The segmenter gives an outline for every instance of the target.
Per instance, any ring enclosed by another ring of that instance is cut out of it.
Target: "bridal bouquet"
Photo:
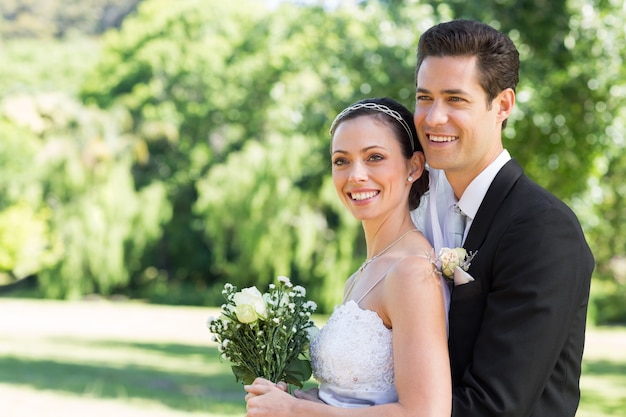
[[[278,284],[270,284],[267,292],[262,294],[256,287],[245,288],[240,291],[230,283],[225,284],[222,294],[227,301],[222,306],[221,314],[218,318],[210,317],[207,323],[213,341],[217,342],[221,357],[233,363],[232,369],[237,381],[250,385],[256,377],[263,377],[274,382],[282,381],[301,387],[310,377],[312,372],[308,355],[309,342],[316,328],[310,317],[317,307],[314,302],[305,300],[306,290],[300,286],[293,286],[288,277],[278,276]]]

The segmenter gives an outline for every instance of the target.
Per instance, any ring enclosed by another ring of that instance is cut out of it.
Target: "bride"
[[[346,282],[343,303],[337,307],[327,323],[312,342],[310,351],[314,376],[320,382],[319,389],[295,392],[293,397],[280,386],[261,378],[246,387],[247,417],[318,416],[447,416],[451,415],[451,380],[447,346],[446,313],[444,286],[429,257],[434,251],[428,240],[414,226],[410,215],[428,186],[428,176],[424,166],[424,155],[417,139],[412,112],[392,99],[363,99],[342,111],[331,125],[331,145],[332,175],[338,196],[347,209],[362,222],[367,246],[367,258]]]

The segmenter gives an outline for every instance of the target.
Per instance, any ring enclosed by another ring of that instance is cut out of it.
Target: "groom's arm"
[[[574,215],[559,204],[530,209],[509,226],[498,243],[488,273],[493,273],[490,292],[486,296],[485,310],[472,353],[472,360],[462,376],[462,385],[455,386],[453,401],[453,416],[502,416],[565,415],[540,412],[545,405],[561,411],[572,408],[572,416],[578,402],[578,382],[584,337],[586,310],[593,259]],[[541,396],[561,399],[561,404],[552,404]]]

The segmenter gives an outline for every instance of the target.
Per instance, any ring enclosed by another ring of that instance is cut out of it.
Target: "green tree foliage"
[[[231,279],[241,285],[265,282],[278,273],[290,275],[307,284],[320,283],[332,293],[345,274],[363,255],[358,228],[333,201],[326,160],[329,120],[345,105],[364,96],[391,95],[412,107],[416,42],[421,32],[438,21],[459,17],[482,19],[510,34],[520,48],[523,65],[516,112],[506,131],[506,145],[536,181],[576,205],[579,212],[591,212],[586,177],[598,178],[598,161],[606,147],[606,131],[613,123],[608,113],[618,107],[606,80],[624,75],[615,63],[604,77],[599,76],[604,61],[621,62],[621,55],[604,46],[610,36],[623,36],[623,30],[612,16],[619,16],[619,5],[603,3],[599,13],[591,2],[500,2],[486,9],[483,2],[388,2],[370,1],[329,9],[285,3],[269,11],[260,2],[216,3],[211,7],[201,7],[198,1],[185,0],[167,8],[162,0],[144,2],[135,17],[127,21],[120,31],[107,34],[102,60],[83,88],[83,98],[104,107],[120,102],[130,110],[137,135],[146,139],[149,162],[134,165],[135,180],[140,187],[156,182],[164,183],[176,214],[167,227],[160,249],[168,254],[166,263],[154,252],[154,264],[176,277],[199,284]],[[588,35],[601,27],[608,34],[603,40]],[[337,298],[329,295],[321,304],[330,306]]]
[[[340,206],[329,178],[328,128],[333,116],[346,105],[365,96],[391,96],[413,107],[415,50],[419,35],[434,23],[458,17],[481,19],[508,33],[520,49],[522,65],[517,107],[505,132],[505,145],[535,180],[569,202],[581,218],[598,262],[593,304],[597,320],[624,320],[626,314],[617,300],[626,293],[622,265],[626,251],[623,192],[626,77],[622,47],[626,43],[623,4],[617,0],[429,1],[421,0],[344,2],[337,9],[285,1],[270,10],[263,1],[145,0],[121,27],[104,35],[99,63],[79,84],[80,62],[73,66],[72,79],[84,103],[60,104],[52,114],[37,104],[38,124],[24,124],[20,119],[34,111],[10,112],[9,124],[0,124],[1,133],[27,128],[23,150],[0,148],[0,162],[7,160],[14,179],[0,181],[5,191],[0,209],[33,202],[34,211],[21,213],[33,223],[47,219],[50,248],[57,238],[67,252],[53,267],[43,267],[39,274],[50,295],[62,296],[155,286],[162,298],[185,286],[194,289],[193,302],[203,302],[202,295],[230,280],[240,286],[266,283],[281,273],[305,285],[323,309],[338,303],[345,278],[364,256],[360,227]],[[34,54],[7,47],[5,56],[25,63]],[[5,81],[0,90],[10,94],[43,84],[25,82],[19,89]],[[31,68],[28,64],[0,68],[3,80],[12,78],[11,68]],[[29,157],[43,161],[35,173],[26,173]],[[43,71],[16,80],[43,79]]]
[[[8,284],[36,273],[56,263],[60,254],[58,242],[52,235],[49,224],[50,210],[40,205],[42,189],[38,183],[38,169],[31,166],[38,147],[36,137],[26,129],[22,129],[0,118],[0,132],[2,132],[2,144],[0,150],[0,284]]]
[[[165,201],[163,186],[157,183],[136,193],[131,172],[134,140],[122,131],[125,112],[105,112],[84,107],[75,101],[59,94],[44,94],[36,96],[15,96],[5,99],[3,108],[5,118],[22,129],[9,143],[30,145],[30,155],[17,150],[17,146],[1,149],[2,159],[12,160],[13,155],[28,156],[13,163],[15,180],[8,181],[5,187],[8,202],[18,200],[0,213],[0,238],[5,256],[2,268],[17,276],[37,273],[44,294],[51,297],[75,298],[91,292],[110,294],[118,287],[128,285],[131,274],[140,269],[144,248],[153,240],[159,237],[162,220],[169,217],[169,204]],[[25,263],[31,255],[35,258]],[[12,126],[3,132],[11,132]]]
[[[354,247],[360,237],[359,230],[346,212],[340,207],[331,182],[326,180],[314,194],[305,186],[309,173],[321,166],[328,166],[310,138],[295,135],[289,137],[279,136],[270,138],[263,143],[248,142],[240,152],[232,153],[225,163],[216,165],[198,184],[200,194],[195,209],[205,216],[206,233],[213,245],[212,275],[224,278],[238,286],[257,284],[266,285],[274,280],[274,275],[289,275],[309,288],[311,297],[322,302],[328,308],[332,307],[342,292],[343,283],[353,267]]]
[[[567,41],[578,54],[578,60],[572,71],[574,75],[584,71],[592,75],[587,84],[589,95],[595,98],[585,100],[584,105],[588,110],[586,117],[574,126],[587,125],[595,126],[595,130],[586,134],[583,150],[592,144],[600,147],[601,151],[594,160],[591,173],[586,182],[588,189],[582,196],[573,200],[587,221],[589,234],[597,261],[596,274],[599,279],[593,283],[592,308],[597,322],[626,322],[626,306],[623,301],[626,297],[626,215],[624,176],[626,169],[626,69],[623,52],[626,42],[626,15],[623,2],[615,1],[591,3],[581,1],[570,6],[582,12],[571,19],[572,31],[575,37]]]
[[[79,38],[70,42],[53,39],[13,39],[0,42],[0,97],[27,93],[34,94],[63,91],[67,93],[76,94],[84,73],[97,62],[99,50],[99,43],[97,39],[91,38]]]
[[[2,21],[0,25],[0,37],[5,39],[12,38],[47,38],[54,37],[61,38],[72,35],[91,35],[103,32],[109,28],[119,26],[124,18],[135,9],[140,0],[3,0],[0,4],[0,17]]]
[[[283,156],[294,160],[295,172],[284,172],[281,164],[268,165],[273,174],[254,175],[248,162],[231,168],[230,183],[222,181],[223,192],[240,193],[234,185],[237,177],[249,178],[253,185],[250,189],[275,207],[292,212],[283,220],[301,218],[300,212],[311,211],[311,219],[340,218],[336,211],[312,204],[329,172],[327,131],[331,118],[346,104],[367,95],[391,95],[412,103],[412,59],[406,52],[414,42],[415,34],[377,17],[382,9],[368,10],[357,8],[330,13],[319,7],[299,7],[286,4],[272,14],[257,2],[220,3],[210,8],[199,7],[198,1],[183,1],[167,9],[158,1],[143,3],[136,18],[127,21],[121,31],[108,34],[102,61],[85,85],[82,97],[105,107],[117,101],[130,108],[139,135],[147,138],[150,161],[134,170],[139,186],[158,180],[165,183],[176,214],[166,229],[164,243],[171,263],[154,262],[172,277],[184,276],[193,282],[206,281],[210,271],[219,271],[217,276],[232,280],[237,268],[250,285],[258,278],[280,273],[300,277],[301,281],[324,282],[337,256],[321,258],[332,238],[309,247],[308,252],[295,253],[293,243],[286,244],[276,241],[283,231],[273,225],[271,206],[263,211],[263,216],[253,216],[245,211],[255,206],[232,207],[225,201],[220,213],[230,210],[241,215],[233,234],[238,237],[213,239],[228,233],[213,229],[221,226],[218,219],[205,225],[203,218],[215,218],[215,207],[207,203],[196,211],[192,208],[198,194],[206,191],[195,182],[201,177],[212,178],[214,168],[220,171],[230,157],[254,149],[265,159],[269,151],[280,153],[291,147],[270,145],[270,136],[282,142],[303,135],[309,139],[308,154],[295,152]],[[270,247],[288,249],[274,262],[261,259]],[[289,188],[276,196],[273,185],[264,183],[279,177]],[[355,263],[362,253],[343,254],[345,262]],[[249,250],[242,250],[240,246],[244,240],[251,240]],[[233,196],[228,202],[235,205],[243,197]],[[353,223],[348,236],[354,236],[357,226]],[[311,267],[311,259],[318,259],[319,266]],[[304,192],[308,199],[292,199]],[[324,220],[334,229],[338,222]]]

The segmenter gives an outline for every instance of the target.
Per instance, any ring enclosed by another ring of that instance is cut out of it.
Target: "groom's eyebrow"
[[[470,94],[461,89],[445,89],[440,91],[441,94],[448,95],[466,95]],[[425,88],[419,88],[418,86],[417,91],[418,93],[431,94],[433,93],[429,90]]]

